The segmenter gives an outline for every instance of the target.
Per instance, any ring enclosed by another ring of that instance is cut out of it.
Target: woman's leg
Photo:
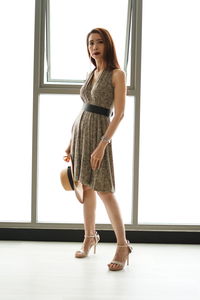
[[[95,244],[95,240],[94,237],[88,237],[90,236],[94,236],[95,232],[96,232],[95,228],[95,224],[96,204],[96,192],[92,189],[87,186],[84,186],[84,201],[83,205],[84,225],[85,237],[84,239],[81,251],[77,251],[75,255],[78,258],[85,257],[91,247],[91,246]]]
[[[107,211],[110,220],[116,236],[118,246],[119,245],[124,245],[127,243],[126,239],[125,228],[122,219],[121,213],[116,199],[113,193],[108,193],[98,192],[98,194],[103,202]],[[113,260],[119,261],[123,263],[124,263],[126,259],[129,252],[128,247],[118,247]],[[119,267],[115,264],[111,264],[117,269]]]
[[[95,191],[87,186],[84,186],[84,200],[83,207],[84,221],[84,225],[85,235],[94,235],[95,231],[95,224],[96,206],[96,195]]]

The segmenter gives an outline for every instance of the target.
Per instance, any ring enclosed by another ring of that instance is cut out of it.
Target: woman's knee
[[[114,194],[110,192],[97,192],[98,196],[104,201],[108,199],[112,199]]]

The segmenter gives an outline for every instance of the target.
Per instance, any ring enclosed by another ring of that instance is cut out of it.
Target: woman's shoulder
[[[120,74],[125,75],[125,73],[122,69],[119,68],[113,69],[112,73],[113,71],[113,75],[116,74]]]
[[[126,78],[125,72],[121,69],[114,69],[112,72],[112,81],[115,86],[115,83],[121,81],[125,81],[125,76]]]

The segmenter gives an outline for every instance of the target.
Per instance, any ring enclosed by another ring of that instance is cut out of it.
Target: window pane
[[[200,224],[200,188],[199,184],[200,168],[200,142],[199,138],[200,118],[200,92],[199,88],[200,68],[200,37],[199,33],[200,23],[199,13],[200,9],[200,2],[196,0],[189,1],[183,0],[170,1],[166,0],[143,0],[142,62],[141,110],[140,165],[139,192],[139,223],[168,224]]]
[[[114,40],[120,65],[123,69],[124,61],[125,42],[126,32],[127,11],[128,5],[128,0],[102,0],[98,6],[94,6],[94,1],[88,0],[83,1],[81,0],[72,1],[62,0],[50,0],[50,48],[51,58],[50,62],[51,68],[51,79],[70,79],[85,80],[86,72],[91,70],[92,66],[89,61],[86,44],[86,34],[92,29],[96,27],[102,27],[108,29]]]
[[[73,123],[82,106],[79,95],[51,95],[41,95],[39,103],[39,123],[38,156],[38,222],[77,223],[83,223],[82,206],[75,197],[73,192],[68,192],[63,189],[60,182],[60,171],[66,167],[66,163],[62,160],[66,148],[70,139],[71,129]],[[132,178],[133,124],[134,106],[133,97],[127,97],[127,103],[125,117],[121,123],[113,139],[113,147],[115,167],[116,191],[116,196],[119,201],[125,223],[130,224],[131,220],[132,196]],[[110,223],[103,205],[100,199],[97,202],[97,223]]]
[[[7,222],[26,222],[31,220],[31,167],[32,135],[32,95],[33,71],[34,11],[35,1],[20,0],[20,1],[13,0],[11,1],[0,1],[0,27],[1,37],[0,60],[1,70],[0,74],[1,88],[0,130],[1,141],[0,156],[0,175],[1,179],[0,200],[0,221]]]

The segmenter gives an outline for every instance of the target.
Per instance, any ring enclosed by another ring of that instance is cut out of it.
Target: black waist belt
[[[83,106],[83,110],[86,111],[99,114],[104,115],[108,117],[111,115],[111,110],[106,108],[94,105],[88,104],[84,104]]]

